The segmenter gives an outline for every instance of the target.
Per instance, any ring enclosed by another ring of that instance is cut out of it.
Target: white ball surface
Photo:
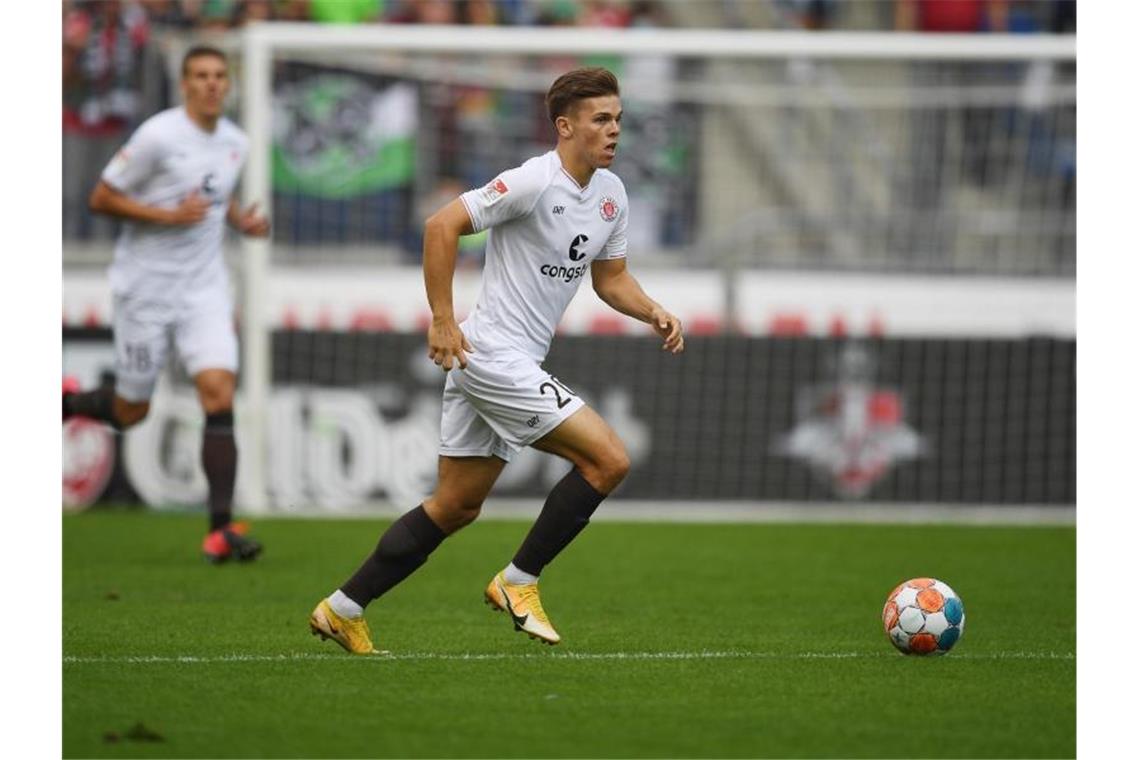
[[[925,616],[921,610],[916,607],[907,607],[901,610],[899,617],[899,627],[908,634],[918,633],[922,630],[925,623]]]
[[[938,638],[950,625],[943,612],[939,611],[940,612],[930,613],[926,615],[924,630],[932,634]]]
[[[901,589],[895,598],[896,605],[900,611],[907,607],[916,605],[917,601],[917,597],[919,590],[908,586]]]

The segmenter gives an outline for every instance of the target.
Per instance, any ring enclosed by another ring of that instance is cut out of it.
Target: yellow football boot
[[[537,584],[508,584],[501,571],[491,581],[485,591],[485,601],[496,610],[509,612],[516,630],[526,632],[530,637],[552,645],[559,643],[560,637],[551,624],[541,604]]]
[[[373,646],[369,627],[364,617],[353,619],[341,617],[331,607],[326,599],[322,599],[310,616],[309,623],[312,635],[320,636],[321,640],[332,639],[350,653],[363,655],[384,653],[377,650]]]

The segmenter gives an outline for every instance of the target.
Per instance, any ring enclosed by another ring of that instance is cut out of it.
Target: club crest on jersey
[[[501,178],[496,178],[494,181],[485,186],[482,190],[483,199],[488,205],[492,205],[509,192],[509,188]]]
[[[604,196],[599,207],[600,214],[602,219],[607,222],[612,222],[616,219],[619,210],[616,202],[611,196]]]

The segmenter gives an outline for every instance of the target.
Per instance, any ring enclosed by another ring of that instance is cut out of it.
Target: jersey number
[[[125,348],[126,354],[126,369],[141,372],[148,372],[152,365],[148,344],[126,344]]]
[[[542,383],[539,387],[540,395],[546,395],[546,391],[548,387],[555,397],[558,408],[561,409],[570,402],[570,398],[563,398],[559,390],[563,391],[571,397],[577,396],[571,390],[551,375],[551,380]]]

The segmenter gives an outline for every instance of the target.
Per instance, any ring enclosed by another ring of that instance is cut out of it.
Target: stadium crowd
[[[978,32],[995,31],[1068,33],[1076,30],[1076,0],[795,0],[723,0],[697,3],[665,0],[63,0],[63,15],[73,30],[82,27],[99,28],[109,24],[122,24],[136,35],[150,29],[197,31],[236,29],[252,21],[310,21],[324,23],[399,23],[623,27],[668,24],[670,11],[687,4],[684,23],[723,27],[841,29],[915,30],[937,32]]]
[[[63,197],[63,233],[66,240],[110,240],[114,224],[87,212],[86,195],[116,149],[144,118],[178,101],[177,71],[170,70],[171,40],[222,38],[253,21],[307,21],[325,23],[445,24],[612,27],[694,27],[950,31],[1075,32],[1075,0],[858,0],[719,0],[715,2],[686,2],[682,0],[86,0],[66,0],[62,3]]]
[[[143,119],[177,100],[177,85],[164,64],[162,39],[171,36],[201,36],[233,31],[253,21],[309,21],[323,23],[397,23],[503,25],[574,25],[604,27],[661,26],[668,23],[659,1],[655,0],[428,0],[102,0],[65,0],[62,5],[63,179],[63,234],[69,240],[109,239],[113,232],[113,222],[89,214],[84,199],[112,154]]]
[[[136,34],[151,28],[193,31],[217,31],[238,28],[252,21],[310,21],[322,23],[425,23],[429,24],[635,26],[649,20],[660,21],[660,3],[655,0],[229,0],[91,0],[84,2],[65,0],[63,10],[66,23],[94,28],[118,24]]]

